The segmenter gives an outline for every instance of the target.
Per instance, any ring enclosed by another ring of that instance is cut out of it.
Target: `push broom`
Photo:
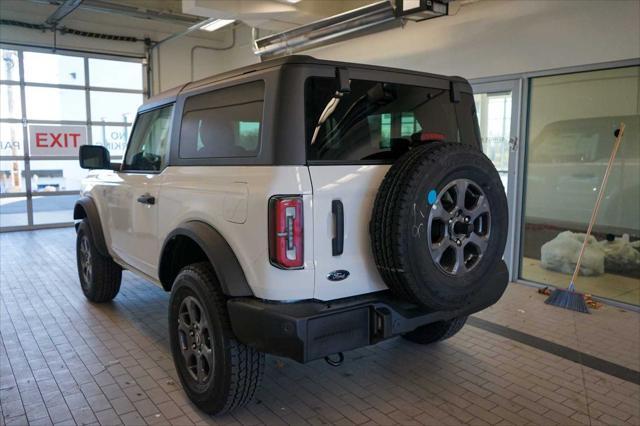
[[[619,128],[615,133],[616,138],[597,198],[594,206],[585,237],[580,250],[575,268],[569,285],[567,289],[557,289],[552,292],[545,302],[547,304],[567,309],[584,313],[589,313],[588,309],[584,300],[584,295],[580,293],[576,292],[575,283],[579,274],[582,258],[589,240],[604,194],[608,179],[618,150],[621,143],[625,127],[625,123],[621,123]]]

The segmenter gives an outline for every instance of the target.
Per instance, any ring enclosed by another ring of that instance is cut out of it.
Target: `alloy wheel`
[[[184,359],[186,368],[191,378],[199,384],[203,385],[207,383],[213,374],[215,356],[214,355],[212,331],[208,319],[200,302],[194,296],[187,296],[182,301],[179,309],[178,320],[178,338],[182,355]]]
[[[83,279],[85,285],[90,285],[92,278],[92,258],[89,238],[86,235],[81,238],[80,243],[80,258],[81,272]]]
[[[487,197],[479,185],[468,179],[463,179],[452,180],[441,190],[431,208],[428,217],[428,246],[432,259],[441,271],[451,275],[460,276],[474,269],[479,263],[487,248],[491,231],[491,214]]]

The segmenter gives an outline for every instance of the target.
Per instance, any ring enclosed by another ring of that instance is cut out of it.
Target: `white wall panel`
[[[314,56],[330,59],[369,63],[447,74],[455,74],[470,78],[476,78],[635,58],[640,57],[640,3],[636,0],[601,1],[582,0],[562,1],[513,1],[488,0],[463,6],[456,15],[416,23],[410,22],[405,27],[374,34],[308,52]]]

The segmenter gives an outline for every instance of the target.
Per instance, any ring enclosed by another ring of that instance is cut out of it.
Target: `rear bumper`
[[[504,292],[508,282],[508,273],[505,263],[501,263],[487,279],[482,292],[470,304],[459,309],[448,311],[429,311],[412,304],[393,298],[387,291],[326,302],[313,300],[293,303],[275,303],[252,298],[233,298],[228,301],[228,309],[234,334],[241,342],[260,351],[289,358],[304,363],[333,354],[373,344],[385,339],[411,331],[422,325],[468,315],[479,311],[497,302]]]

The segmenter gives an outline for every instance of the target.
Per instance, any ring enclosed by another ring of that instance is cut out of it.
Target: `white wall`
[[[443,17],[417,23],[410,22],[405,27],[374,34],[338,44],[317,49],[308,53],[321,58],[368,63],[446,74],[462,75],[468,79],[634,58],[640,57],[640,0],[601,1],[583,0],[564,1],[558,0],[515,1],[485,0],[463,6],[455,16]]]
[[[229,60],[236,52],[245,51],[237,48],[241,46],[238,40],[242,34],[237,34],[237,40],[234,48],[230,50],[219,50],[229,46],[234,42],[231,29],[222,31],[224,41],[199,39],[187,36],[168,41],[154,49],[152,53],[154,75],[153,94],[167,90],[190,81],[210,76],[243,65],[243,63],[237,65]]]
[[[634,58],[640,58],[640,0],[597,1],[593,0],[531,0],[525,1],[483,0],[462,7],[456,15],[438,18],[418,23],[408,22],[405,27],[385,31],[305,52],[321,58],[376,64],[475,78]],[[238,26],[235,46],[232,50],[218,51],[197,47],[191,57],[194,46],[218,48],[231,44],[231,30],[220,31],[219,40],[209,40],[197,37],[185,37],[168,42],[157,49],[153,59],[153,93],[171,88],[191,80],[192,76],[196,79],[259,61],[251,49],[251,37],[247,26]],[[130,43],[91,39],[68,35],[58,35],[58,46],[97,51],[144,54],[143,43]],[[0,25],[0,40],[51,46],[52,34]],[[141,36],[146,34],[157,40],[169,34],[139,29],[83,22],[69,19],[67,25],[92,31]]]
[[[408,22],[404,27],[373,34],[301,53],[327,59],[376,64],[451,75],[460,75],[470,79],[636,58],[640,58],[640,0],[597,1],[593,0],[535,0],[521,1],[499,0],[483,0],[461,7],[456,15],[438,18],[418,23]],[[260,61],[251,50],[251,35],[247,26],[237,28],[235,46],[232,50],[219,51],[196,48],[191,71],[191,49],[194,44],[182,39],[162,47],[160,54],[161,90],[189,81],[192,75],[196,79]],[[226,43],[217,43],[217,47],[229,45],[230,36]]]
[[[368,63],[437,73],[463,76],[470,79],[627,59],[640,57],[640,0],[597,1],[593,0],[535,0],[521,1],[499,0],[483,0],[461,7],[456,15],[419,22],[408,22],[404,28],[398,28],[303,52],[321,58],[344,61]],[[200,51],[196,54],[197,77],[204,77],[218,71],[229,69],[257,61],[251,50],[249,35],[245,33],[232,51],[219,53]]]
[[[159,55],[154,59],[160,59],[160,90],[166,90],[189,81],[203,78],[251,63],[259,62],[259,58],[254,55],[251,48],[251,38],[250,29],[242,24],[236,27],[235,43],[232,49],[225,49],[233,44],[233,38],[231,30],[226,30],[225,42],[207,43],[196,42],[187,38],[182,38],[168,42],[159,48]]]
[[[241,61],[233,61],[221,60],[224,52],[207,49],[229,46],[232,40],[231,31],[226,31],[222,37],[226,41],[212,40],[185,36],[165,43],[152,50],[152,94],[157,93],[190,81],[192,73],[191,52],[195,47],[193,58],[195,64],[194,73],[197,79],[227,70],[245,64]],[[69,49],[108,54],[144,57],[145,51],[143,42],[121,42],[58,34],[56,46],[60,50]],[[0,26],[0,42],[7,43],[16,43],[44,47],[53,47],[53,36],[51,32],[44,32],[15,27]],[[252,54],[249,50],[234,49],[226,54],[230,58],[246,51]],[[116,33],[113,28],[106,27],[92,30],[97,32]],[[170,35],[165,33],[150,34],[157,40]]]
[[[191,51],[194,46],[213,47],[228,46],[232,40],[230,27],[213,33],[197,31],[185,36],[165,43],[152,51],[152,92],[156,93],[187,82],[191,77]],[[91,12],[83,9],[79,9],[63,20],[62,25],[75,29],[99,33],[135,37],[141,39],[147,37],[156,41],[161,40],[174,33],[184,30],[186,26],[162,22],[137,19],[126,16]],[[57,33],[55,44],[59,50],[70,49],[98,53],[144,57],[145,51],[144,42],[128,42],[82,37],[74,35]],[[38,5],[26,1],[0,0],[0,14],[3,19],[10,19],[30,23],[43,23],[55,8],[54,6]],[[52,31],[42,31],[0,24],[0,42],[50,48],[54,47],[54,36]],[[218,58],[212,58],[210,52],[198,47],[195,57],[201,69],[200,76],[213,74],[229,68],[224,68]],[[248,46],[248,39],[245,34],[245,45]],[[204,53],[204,62],[198,56]]]

